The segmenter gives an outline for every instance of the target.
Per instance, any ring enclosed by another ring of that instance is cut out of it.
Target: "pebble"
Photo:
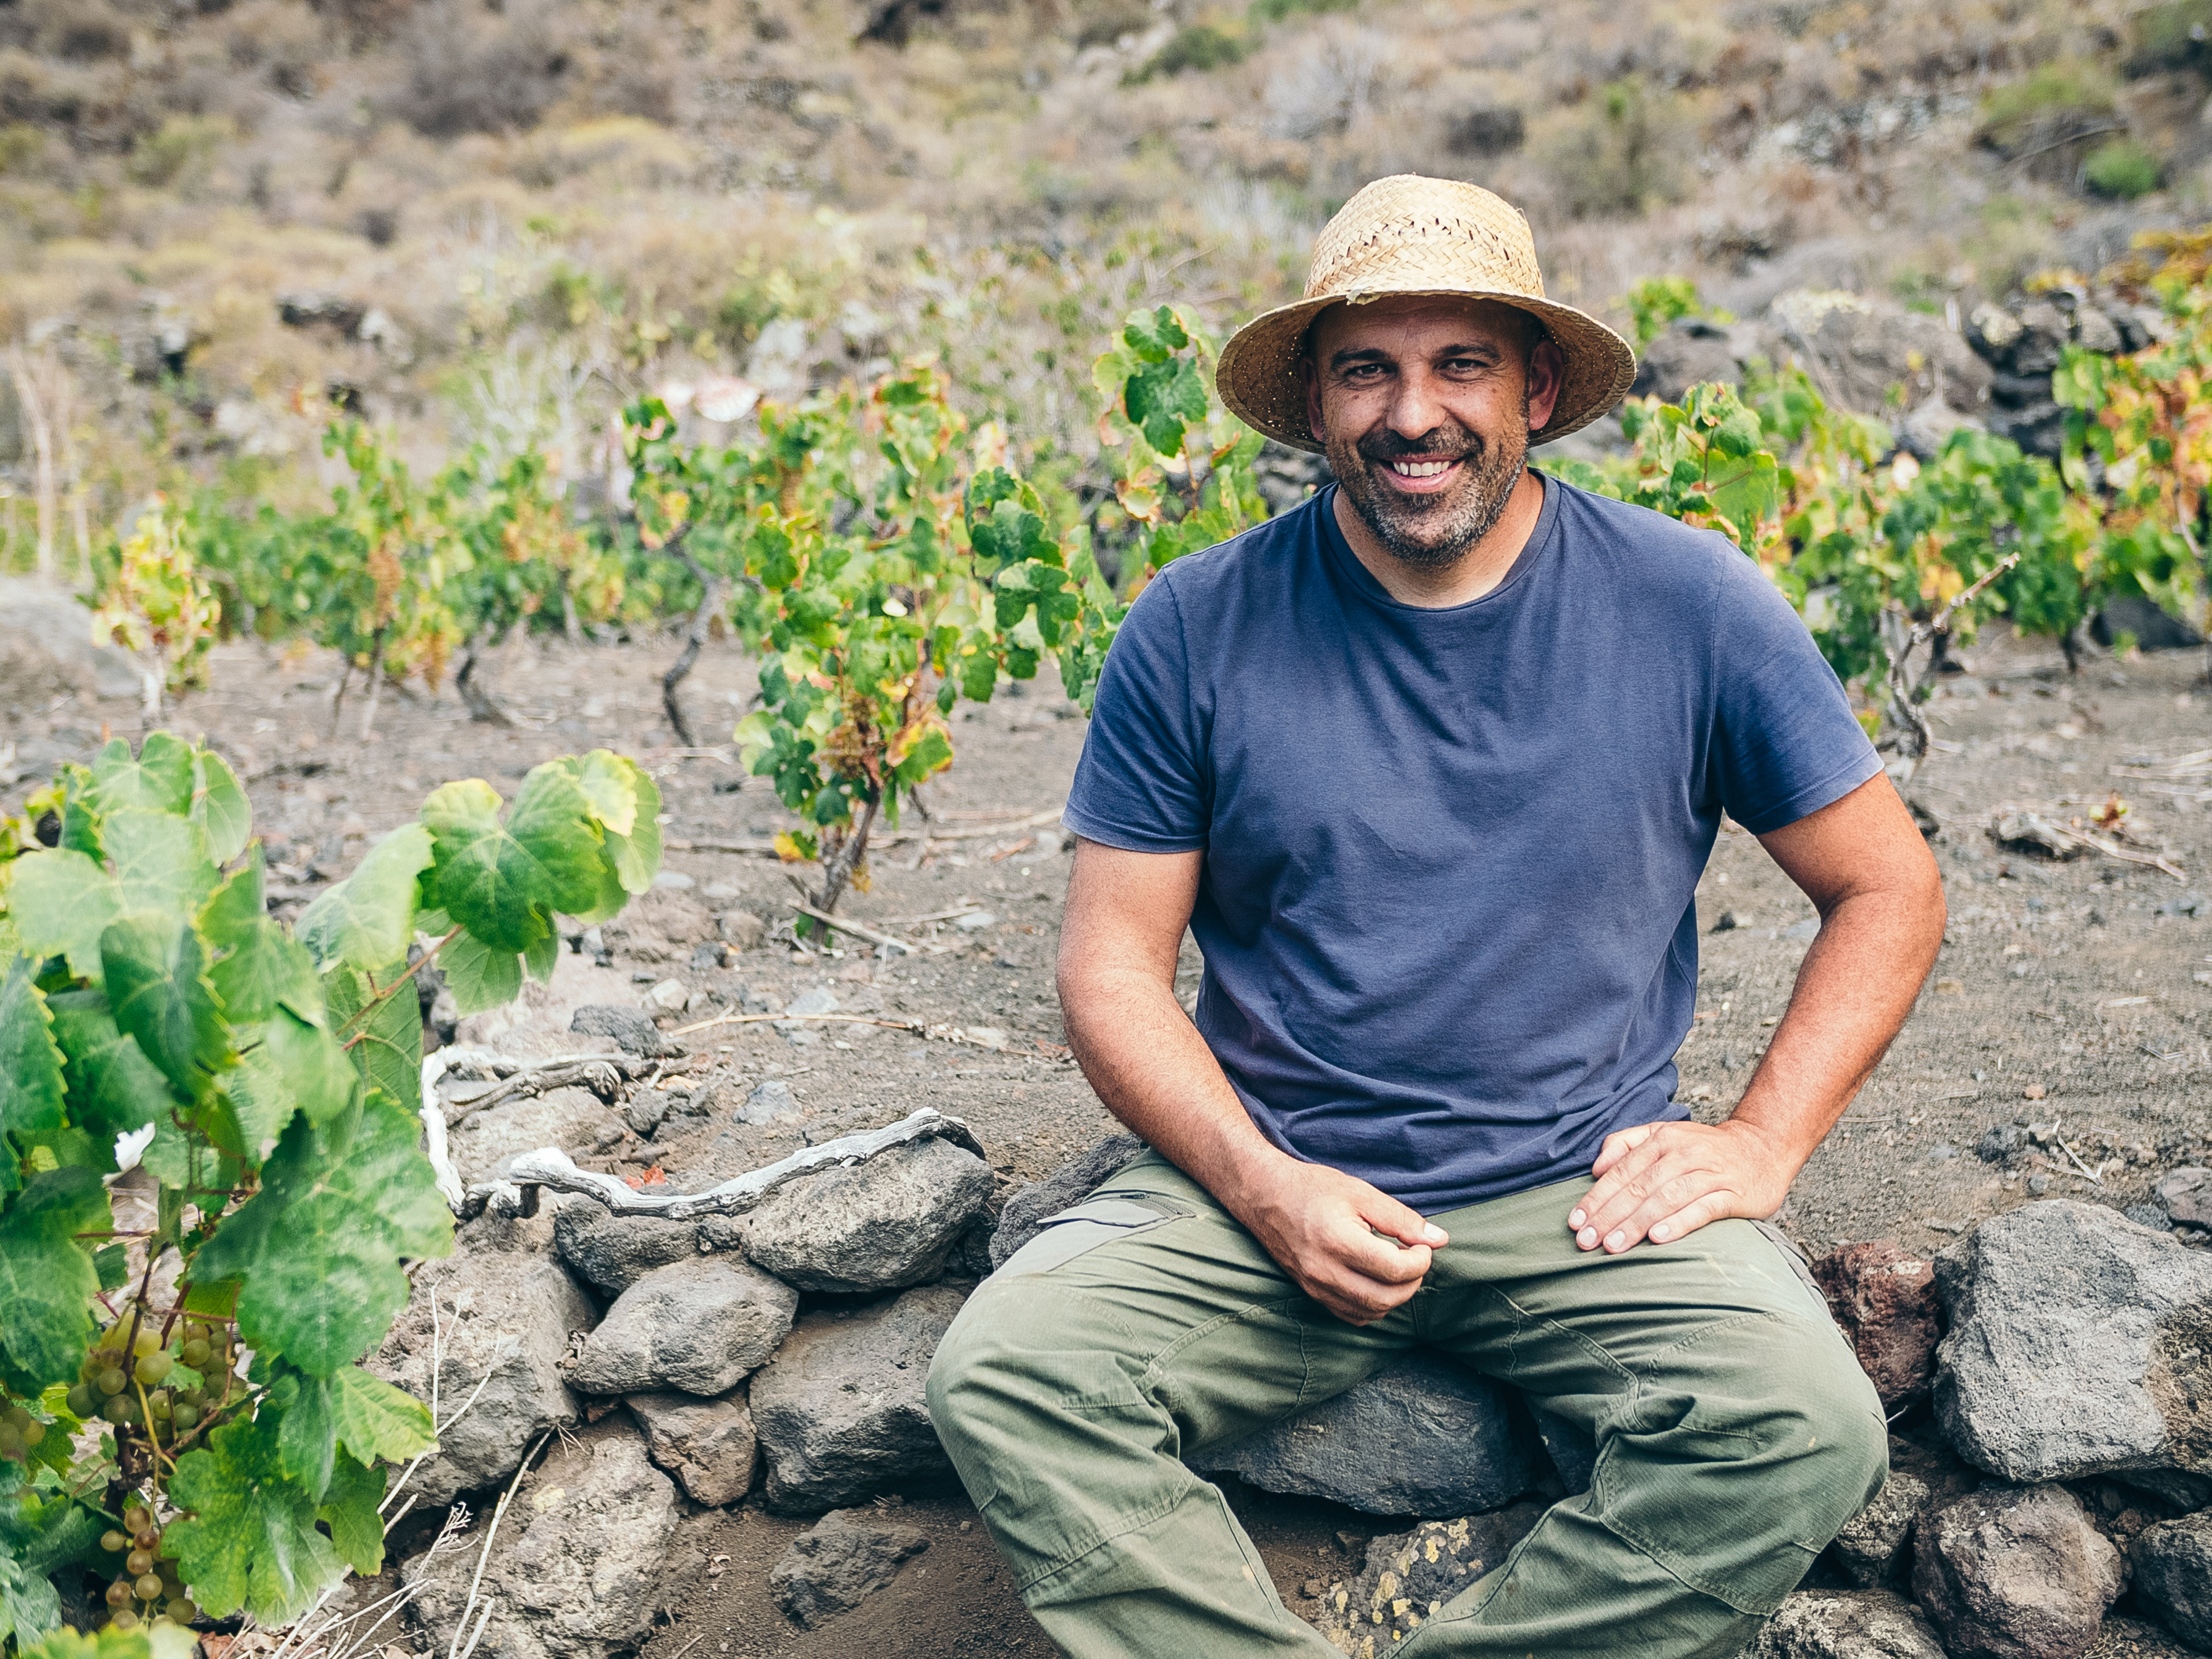
[[[975,932],[996,925],[998,919],[994,913],[980,910],[968,912],[953,920],[953,925],[963,931]]]
[[[688,1007],[690,1000],[690,993],[678,979],[668,978],[657,982],[645,995],[644,1001],[652,1007],[667,1013],[680,1013]]]
[[[653,887],[682,890],[693,889],[696,884],[695,878],[679,872],[663,870],[653,876]]]

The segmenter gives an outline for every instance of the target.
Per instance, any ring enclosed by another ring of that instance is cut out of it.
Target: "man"
[[[1526,223],[1504,202],[1469,185],[1401,177],[1368,185],[1322,232],[1304,301],[1256,319],[1223,351],[1217,380],[1231,408],[1282,441],[1325,449],[1339,483],[1297,510],[1160,574],[1133,608],[1108,660],[1066,818],[1079,834],[1059,972],[1070,1040],[1100,1098],[1154,1148],[1026,1246],[975,1294],[939,1348],[929,1386],[938,1430],[1038,1620],[1073,1659],[1328,1654],[1333,1650],[1285,1607],[1221,1495],[1178,1460],[1339,1393],[1407,1347],[1430,1345],[1522,1389],[1595,1437],[1590,1489],[1555,1504],[1510,1555],[1393,1650],[1424,1659],[1730,1656],[1886,1476],[1881,1406],[1770,1217],[1905,1019],[1940,942],[1944,909],[1934,864],[1809,635],[1753,562],[1721,538],[1528,472],[1527,448],[1595,419],[1631,382],[1630,349],[1595,320],[1545,299]],[[1724,811],[1757,835],[1823,917],[1772,1044],[1729,1119],[1705,1127],[1670,1097],[1697,982],[1694,890]],[[1174,1000],[1173,968],[1187,922],[1206,957],[1194,1025]]]

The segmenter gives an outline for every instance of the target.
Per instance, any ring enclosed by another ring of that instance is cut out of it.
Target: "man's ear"
[[[1547,335],[1540,338],[1529,354],[1526,379],[1526,402],[1528,429],[1533,433],[1541,430],[1549,423],[1564,383],[1566,360],[1559,346]]]
[[[1298,370],[1305,396],[1309,431],[1314,441],[1327,446],[1319,377],[1310,349],[1302,352],[1298,361]]]

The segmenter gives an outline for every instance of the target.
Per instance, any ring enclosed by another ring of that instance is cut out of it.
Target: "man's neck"
[[[1407,562],[1389,552],[1354,511],[1340,489],[1333,501],[1335,521],[1357,558],[1395,601],[1413,607],[1443,609],[1470,603],[1494,590],[1510,572],[1535,528],[1542,508],[1544,485],[1534,472],[1523,471],[1502,514],[1485,537],[1454,562],[1442,567]]]

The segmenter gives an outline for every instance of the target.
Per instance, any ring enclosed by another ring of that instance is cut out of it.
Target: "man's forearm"
[[[1789,1008],[1730,1121],[1758,1132],[1791,1177],[1802,1167],[1863,1085],[1909,1015],[1942,941],[1942,915],[1917,896],[1876,890],[1849,897],[1833,906],[1802,964]]]
[[[1289,1160],[1259,1132],[1210,1049],[1174,997],[1171,987],[1141,971],[1109,970],[1062,975],[1061,994],[1069,1043],[1091,1087],[1115,1116],[1237,1213],[1241,1192],[1266,1164]]]

